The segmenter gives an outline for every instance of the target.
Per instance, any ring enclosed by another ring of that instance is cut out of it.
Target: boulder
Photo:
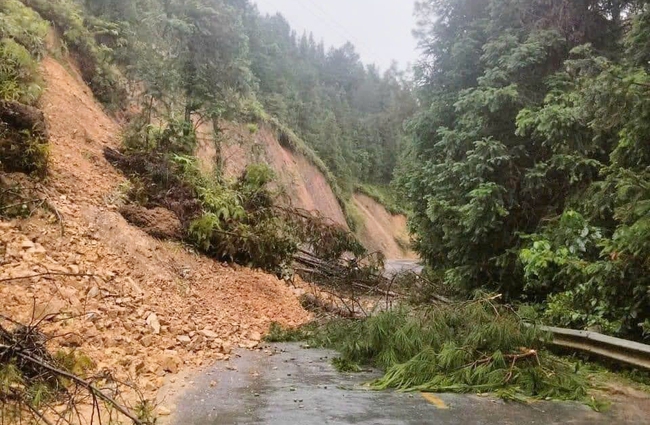
[[[151,328],[154,334],[160,334],[161,326],[161,325],[157,316],[155,313],[152,313],[147,317],[146,322]]]

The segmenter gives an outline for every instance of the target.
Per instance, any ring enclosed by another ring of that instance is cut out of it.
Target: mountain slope
[[[54,213],[35,211],[29,219],[0,223],[0,245],[5,247],[0,256],[0,279],[7,279],[0,288],[4,314],[26,323],[54,314],[42,323],[47,332],[63,336],[52,341],[55,346],[79,347],[97,363],[97,370],[106,367],[116,370],[118,379],[124,380],[138,371],[138,384],[147,391],[158,389],[166,373],[228,356],[234,346],[254,346],[273,320],[290,326],[302,323],[311,317],[302,308],[292,290],[283,282],[268,274],[239,267],[228,267],[194,253],[181,244],[160,241],[129,225],[117,211],[125,181],[101,155],[103,147],[118,147],[121,126],[103,113],[69,61],[59,63],[50,57],[42,61],[42,73],[47,84],[41,103],[51,135],[50,175],[39,191]],[[62,217],[64,234],[56,219]]]
[[[348,228],[345,214],[338,199],[323,173],[303,155],[286,148],[279,142],[277,134],[268,125],[252,128],[239,124],[222,122],[219,143],[215,144],[210,126],[203,126],[199,131],[199,147],[196,154],[204,170],[212,170],[217,157],[216,146],[218,145],[225,174],[233,178],[240,176],[249,164],[260,162],[268,164],[276,173],[279,186],[284,189],[289,203],[296,207],[317,212],[343,227]],[[359,219],[357,235],[364,246],[371,252],[382,251],[387,258],[398,259],[415,258],[414,254],[407,248],[409,239],[405,216],[389,214],[385,207],[365,195],[355,194],[351,200]]]

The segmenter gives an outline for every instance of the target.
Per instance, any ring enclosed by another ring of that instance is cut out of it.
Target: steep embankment
[[[224,132],[221,150],[227,175],[236,176],[240,175],[249,163],[264,162],[270,165],[277,175],[279,184],[286,192],[287,198],[293,206],[311,211],[317,211],[334,222],[347,228],[345,216],[333,191],[322,173],[302,155],[293,153],[280,144],[275,133],[268,126],[261,126],[255,133],[241,126],[230,124],[224,124]]]
[[[257,162],[267,163],[274,169],[278,177],[279,184],[286,192],[287,198],[294,206],[311,211],[317,211],[324,216],[347,228],[345,215],[332,189],[323,173],[304,156],[288,149],[281,145],[275,132],[267,126],[248,128],[244,126],[230,123],[221,123],[223,132],[219,139],[219,148],[226,174],[231,177],[238,177],[249,164]],[[353,198],[353,205],[358,211],[362,221],[357,232],[359,239],[369,251],[382,251],[388,258],[401,259],[417,258],[407,247],[409,239],[405,217],[392,215],[380,204],[365,195],[355,194]],[[199,147],[197,154],[204,170],[210,170],[217,156],[211,125],[203,125],[199,130]]]
[[[166,373],[229,356],[231,349],[236,346],[253,347],[273,320],[294,326],[309,319],[292,290],[283,282],[267,274],[238,267],[231,268],[189,251],[182,245],[154,239],[128,224],[117,211],[126,182],[103,157],[102,148],[119,146],[121,127],[104,113],[69,62],[62,64],[51,58],[44,58],[41,71],[48,86],[41,103],[51,134],[50,176],[40,189],[39,196],[47,200],[52,212],[37,210],[27,219],[0,223],[0,296],[3,314],[27,323],[43,319],[46,332],[59,336],[51,342],[56,346],[79,347],[97,362],[97,371],[105,367],[115,371],[117,378],[123,381],[137,374],[139,387],[152,392],[159,388]]]
[[[385,207],[370,197],[360,193],[354,193],[353,198],[354,206],[362,217],[362,223],[357,233],[360,241],[370,252],[381,251],[388,259],[417,259],[417,255],[408,248],[409,244],[409,237],[407,227],[407,220],[405,216],[401,215],[393,215],[387,211]]]

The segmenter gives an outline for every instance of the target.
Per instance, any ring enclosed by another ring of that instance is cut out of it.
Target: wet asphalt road
[[[391,259],[387,259],[384,264],[385,268],[385,272],[384,273],[387,278],[391,278],[395,275],[402,272],[413,272],[418,274],[422,271],[423,267],[417,260],[409,260]]]
[[[326,350],[302,349],[298,344],[274,344],[265,352],[242,352],[241,356],[228,363],[220,363],[194,379],[192,387],[178,399],[173,423],[179,425],[271,424],[276,425],[328,424],[395,425],[437,424],[441,425],[536,424],[566,424],[583,425],[648,423],[641,421],[623,422],[617,419],[616,409],[604,414],[594,412],[584,405],[574,403],[542,402],[529,405],[506,403],[492,398],[469,395],[425,395],[417,393],[381,392],[370,391],[362,385],[377,376],[375,372],[356,374],[340,374],[330,364],[335,353]]]

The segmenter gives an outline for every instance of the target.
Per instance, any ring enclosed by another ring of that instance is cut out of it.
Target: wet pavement
[[[396,425],[437,424],[441,425],[536,424],[566,424],[587,425],[610,424],[637,424],[648,423],[641,421],[621,421],[614,409],[607,413],[597,413],[585,406],[577,403],[541,402],[528,405],[508,403],[492,398],[472,395],[403,393],[390,391],[378,392],[369,390],[363,384],[378,376],[377,372],[365,372],[358,374],[343,374],[336,371],[331,364],[331,359],[337,355],[329,350],[303,349],[297,344],[273,344],[264,351],[246,352],[227,363],[220,363],[194,379],[192,387],[176,401],[176,412],[172,423],[179,425],[267,424],[278,425],[327,424]]]
[[[422,273],[423,267],[418,260],[391,259],[386,259],[384,265],[385,271],[384,273],[387,278],[391,278],[397,274],[405,272]]]

